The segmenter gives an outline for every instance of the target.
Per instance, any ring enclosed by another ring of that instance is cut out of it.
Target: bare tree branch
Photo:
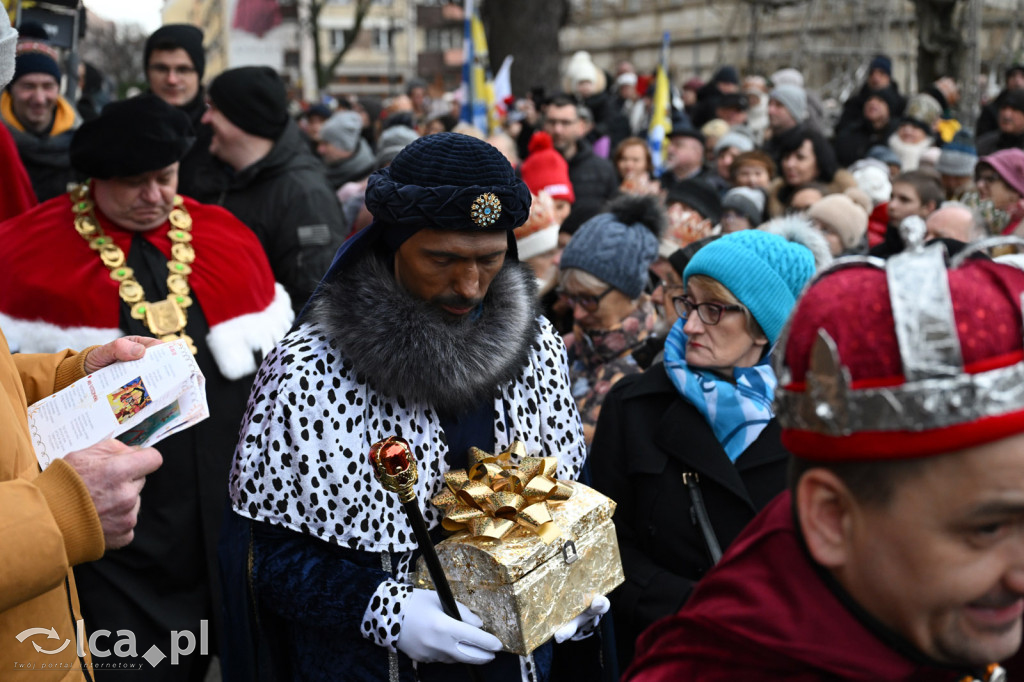
[[[146,80],[142,60],[147,33],[140,25],[97,21],[91,21],[87,24],[86,35],[80,46],[80,58],[90,63],[115,82],[118,94],[122,96],[127,89],[132,86],[145,87]]]
[[[327,64],[323,64],[321,57],[321,47],[319,35],[319,19],[326,0],[311,0],[310,11],[310,21],[316,59],[318,88],[321,90],[325,89],[332,79],[334,71],[357,40],[365,19],[372,5],[372,0],[357,0],[354,9],[354,21],[351,27],[343,31],[343,44],[340,50],[336,51]]]

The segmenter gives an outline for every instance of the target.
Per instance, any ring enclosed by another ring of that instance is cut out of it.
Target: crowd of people
[[[975,132],[957,121],[958,84],[947,77],[904,97],[885,54],[872,58],[863,87],[832,112],[794,69],[742,76],[730,65],[674,89],[667,112],[652,111],[654,79],[623,61],[609,74],[582,51],[568,59],[560,89],[505,101],[499,127],[486,133],[458,120],[458,94],[432,97],[424,80],[386,101],[346,96],[300,106],[273,68],[232,67],[204,83],[204,33],[190,24],[163,25],[144,45],[147,91],[123,100],[60,97],[60,56],[37,27],[4,25],[0,36],[1,268],[9,277],[0,294],[3,418],[13,436],[0,445],[0,624],[3,679],[110,680],[184,632],[203,640],[145,668],[145,680],[202,681],[216,655],[225,680],[449,680],[473,665],[487,680],[980,680],[1015,679],[1024,608],[1024,257],[1016,252],[1024,213],[1024,63],[1006,69],[1006,88],[980,111]],[[614,521],[625,579],[527,656],[511,655],[467,608],[458,620],[412,578],[421,548],[399,501],[378,489],[366,456],[372,444],[392,435],[406,439],[421,468],[416,490],[434,540],[441,540],[441,514],[429,503],[473,446],[494,454],[520,440],[530,454],[557,458],[557,477],[588,484],[616,501]],[[26,416],[28,405],[103,367],[139,358],[155,343],[184,339],[205,377],[210,419],[145,450],[106,440],[38,470]],[[51,653],[21,640],[36,626],[74,644]],[[670,122],[663,159],[652,156],[647,130],[662,112]]]

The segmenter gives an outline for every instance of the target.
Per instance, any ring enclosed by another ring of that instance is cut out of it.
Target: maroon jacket
[[[632,682],[676,682],[761,681],[816,682],[843,680],[851,682],[953,682],[973,673],[984,679],[985,671],[954,670],[931,662],[862,613],[855,616],[856,605],[812,563],[795,528],[789,493],[783,493],[770,503],[735,540],[719,564],[697,586],[688,602],[677,614],[658,621],[639,637],[635,659],[623,679]]]

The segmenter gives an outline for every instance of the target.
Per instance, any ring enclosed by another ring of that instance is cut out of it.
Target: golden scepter
[[[407,440],[396,436],[390,436],[370,446],[369,458],[375,477],[385,490],[397,494],[412,527],[444,612],[453,619],[462,621],[457,604],[429,534],[425,521],[417,504],[414,486],[418,479],[417,465]],[[479,669],[467,664],[466,668],[471,680],[476,681],[482,680]]]

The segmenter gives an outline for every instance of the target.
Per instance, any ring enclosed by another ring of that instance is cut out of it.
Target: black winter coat
[[[570,216],[566,221],[568,225],[562,227],[571,232],[588,219],[600,213],[607,200],[617,195],[619,182],[617,173],[612,163],[594,153],[589,143],[582,139],[577,142],[577,152],[568,162],[569,175],[573,188],[575,199]]]
[[[626,581],[611,594],[621,670],[627,667],[637,635],[657,619],[675,612],[683,605],[695,584],[712,566],[703,536],[694,519],[690,493],[681,476],[695,471],[715,534],[723,551],[764,506],[785,488],[789,453],[781,446],[779,423],[773,419],[755,442],[733,464],[704,418],[690,402],[681,397],[660,363],[641,374],[625,377],[612,388],[602,407],[589,460],[594,487],[618,503],[614,518]]]
[[[332,262],[335,252],[344,240],[348,232],[340,205],[326,178],[324,166],[309,150],[296,124],[290,121],[283,134],[265,157],[234,175],[227,190],[222,193],[218,203],[230,211],[256,234],[264,248],[276,279],[289,293],[294,311],[299,312]]]
[[[214,203],[225,189],[228,181],[221,162],[211,155],[209,150],[213,134],[211,126],[200,122],[206,110],[204,89],[200,88],[195,98],[190,103],[178,108],[189,117],[195,136],[195,141],[180,162],[178,176],[178,192],[203,203]]]

